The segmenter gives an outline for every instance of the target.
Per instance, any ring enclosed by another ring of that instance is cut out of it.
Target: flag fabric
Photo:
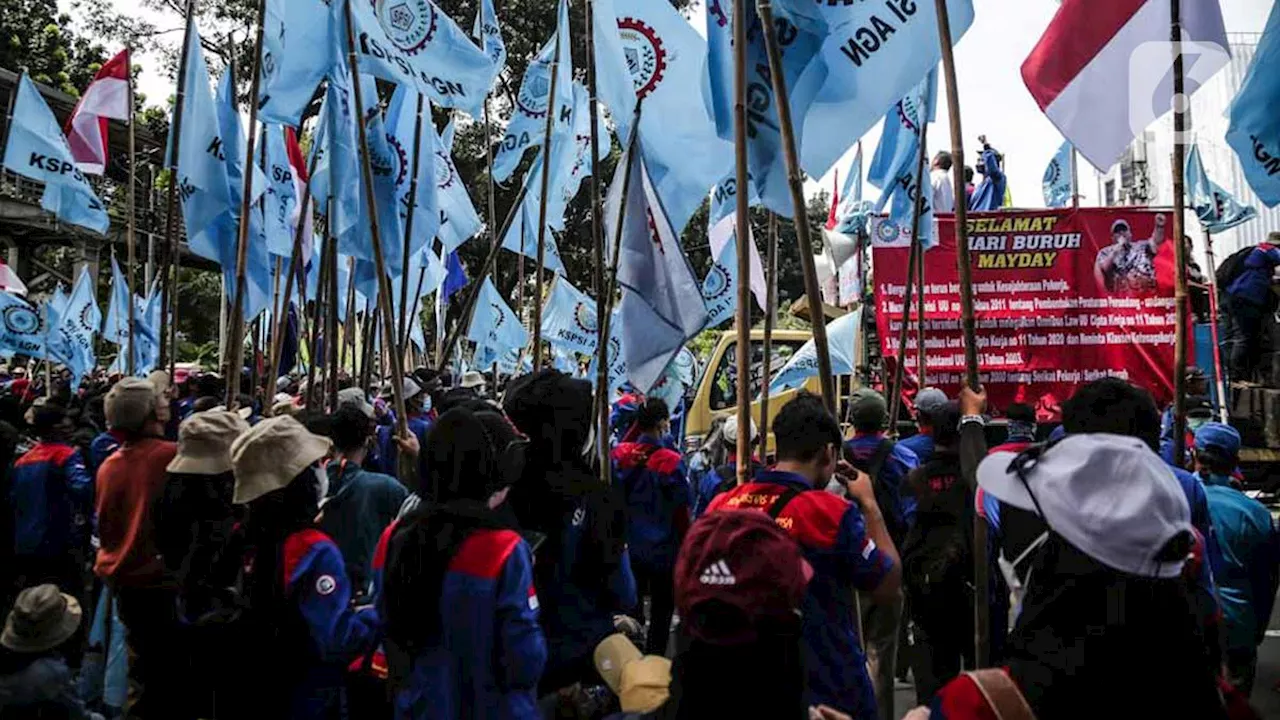
[[[104,64],[96,74],[93,80],[80,98],[67,123],[67,141],[76,163],[83,173],[103,175],[108,159],[108,139],[107,124],[109,119],[131,122],[130,73],[131,69],[129,52],[126,48]]]
[[[391,145],[392,170],[395,180],[396,196],[402,223],[407,223],[409,205],[414,205],[413,236],[410,240],[410,254],[416,254],[428,247],[437,234],[440,226],[440,210],[438,200],[438,184],[439,172],[436,167],[435,130],[431,117],[430,106],[424,99],[420,137],[414,138],[418,129],[417,104],[420,95],[406,87],[398,87],[392,97],[386,112],[387,142]],[[415,147],[417,148],[418,164],[416,196],[411,200],[410,193],[412,182]]]
[[[477,234],[483,226],[466,186],[463,182],[451,155],[453,127],[452,120],[441,135],[436,135],[433,128],[431,132],[435,154],[434,165],[436,173],[437,200],[440,217],[438,236],[446,253],[450,253]]]
[[[335,33],[342,43],[341,58],[346,54],[346,7],[351,9],[359,68],[363,71],[397,84],[414,86],[438,106],[459,109],[473,116],[481,114],[485,98],[496,74],[490,57],[452,19],[430,0],[414,0],[410,4],[399,0],[346,0],[332,3],[333,12],[338,14]]]
[[[648,175],[674,229],[682,232],[708,190],[734,161],[732,144],[716,134],[704,92],[707,42],[670,3],[647,0],[595,0],[594,10],[598,96],[610,108],[620,141],[625,145],[631,134],[636,103],[642,103],[638,142],[646,162]]]
[[[529,343],[529,333],[523,326],[515,312],[511,310],[494,285],[490,277],[486,277],[482,283],[466,338],[476,343],[477,348],[489,347],[500,354],[510,350],[523,348]]]
[[[3,166],[24,177],[45,183],[46,189],[41,205],[63,221],[83,227],[104,235],[110,225],[106,210],[93,191],[82,171],[77,167],[61,127],[29,76],[24,72],[19,79],[12,107],[12,116],[3,157]]]
[[[1046,207],[1053,208],[1066,207],[1071,201],[1072,187],[1073,181],[1071,163],[1072,145],[1068,142],[1064,142],[1050,161],[1044,173],[1042,182],[1045,202]]]
[[[23,298],[6,292],[0,292],[0,355],[9,356],[20,354],[42,358],[47,357],[47,318]]]
[[[733,178],[728,178],[713,189],[710,196],[710,209],[708,221],[708,234],[712,265],[703,281],[701,288],[708,315],[708,327],[717,326],[734,316],[737,305],[736,195]],[[758,306],[764,310],[767,305],[767,288],[759,252],[753,236],[749,241],[751,290]]]
[[[862,330],[862,306],[828,323],[827,329],[832,374],[839,375],[853,374],[856,368],[855,349]],[[815,345],[812,338],[790,357],[787,363],[779,370],[770,383],[770,393],[776,393],[801,386],[808,378],[818,375],[818,365]]]
[[[1231,194],[1208,178],[1201,159],[1198,146],[1192,145],[1186,156],[1185,167],[1186,191],[1189,204],[1199,219],[1203,228],[1210,234],[1215,234],[1232,228],[1256,217],[1257,213],[1253,207],[1241,205]]]
[[[936,14],[929,4],[914,3],[911,13],[898,6],[869,3],[838,3],[822,10],[791,0],[778,6],[775,29],[783,55],[783,73],[789,95],[801,168],[811,177],[823,177],[856,141],[887,111],[925,77],[940,60]],[[766,207],[788,218],[794,214],[788,187],[779,127],[760,22],[751,12],[747,68],[759,68],[749,78],[754,110],[749,116],[751,171]],[[708,67],[717,128],[721,138],[731,139],[733,91],[732,2],[707,3]],[[957,42],[971,26],[974,14],[971,0],[948,0],[952,43]]]
[[[69,297],[62,282],[58,282],[53,294],[45,304],[51,307],[61,316],[65,311],[69,301]]]
[[[936,73],[930,70],[922,81],[897,103],[885,117],[884,130],[868,170],[868,182],[884,189],[873,210],[879,213],[889,206],[889,221],[900,227],[912,227],[916,195],[919,190],[916,173],[921,151],[921,131],[936,105]],[[938,239],[933,231],[931,192],[921,193],[923,200],[918,229],[926,249],[936,245]],[[920,179],[922,185],[929,177],[925,173]]]
[[[59,330],[66,349],[66,359],[62,361],[73,372],[73,389],[96,365],[93,336],[101,325],[102,317],[96,299],[92,278],[85,266],[78,277],[71,294],[57,311],[60,317]]]
[[[133,345],[135,364],[135,374],[144,375],[149,372],[148,361],[153,367],[155,362],[149,359],[158,354],[159,310],[159,292],[157,284],[153,284],[149,298],[145,300],[132,294],[114,256],[112,262],[112,284],[108,310],[101,332],[103,339],[121,347],[113,369],[123,373],[126,368],[126,349],[129,345],[129,303],[134,302],[134,328],[136,341]]]
[[[294,195],[299,198],[303,197],[310,179],[302,150],[299,144],[296,132],[293,127],[285,127],[285,149],[294,186]],[[295,204],[290,226],[296,230],[298,221],[304,222],[300,257],[307,258],[311,256],[314,244],[313,212],[314,196],[305,209],[299,204]]]
[[[1225,140],[1239,158],[1246,180],[1262,202],[1270,208],[1280,204],[1280,118],[1274,110],[1280,102],[1280,80],[1275,69],[1280,65],[1280,9],[1273,3],[1270,14],[1249,69],[1229,110],[1229,125]]]
[[[355,106],[350,81],[350,74],[342,64],[328,79],[313,151],[319,155],[315,160],[315,176],[312,181],[312,192],[318,207],[327,216],[331,233],[339,238],[339,254],[351,255],[342,238],[348,239],[361,222],[363,180],[360,174]]]
[[[298,208],[301,198],[297,193],[299,186],[294,176],[294,170],[286,144],[286,128],[278,125],[263,125],[262,141],[265,145],[265,172],[268,180],[264,200],[264,232],[268,251],[273,255],[287,258],[291,256],[296,224],[299,215]]]
[[[573,91],[573,73],[567,0],[559,0],[558,20],[556,31],[527,66],[519,91],[516,96],[511,118],[493,161],[493,173],[495,181],[504,182],[511,177],[528,149],[542,146],[544,141],[548,108],[554,113],[552,131],[553,138],[569,133],[572,127]],[[555,84],[556,97],[550,100],[552,81],[551,73],[553,64],[557,62],[557,49],[559,54]]]
[[[1135,136],[1171,108],[1173,54],[1170,48],[1171,4],[1163,0],[1118,0],[1102,4],[1085,0],[1064,0],[1039,41],[1021,66],[1021,75],[1034,100],[1066,139],[1094,166],[1103,172],[1117,162]],[[1188,97],[1230,60],[1219,0],[1187,0],[1181,3],[1182,29],[1186,62],[1185,93]]]
[[[615,308],[612,312],[610,318],[610,332],[606,354],[608,386],[606,393],[606,397],[613,397],[618,389],[628,380],[626,357],[623,349],[622,308]],[[597,369],[599,357],[597,353],[593,353],[587,377],[595,388],[598,375]]]
[[[481,41],[481,47],[488,56],[493,66],[492,74],[495,78],[501,73],[506,64],[507,52],[498,22],[493,0],[480,0],[472,33],[473,38]]]
[[[446,300],[466,285],[468,281],[467,273],[456,251],[449,253],[446,263],[447,273],[442,286],[441,291]]]
[[[311,102],[318,87],[334,63],[336,43],[341,42],[345,48],[345,38],[336,38],[330,0],[266,0],[263,33],[263,53],[259,86],[259,119],[264,122],[295,127],[300,125],[306,108]],[[341,8],[343,3],[331,3]]]
[[[708,317],[700,286],[679,243],[679,238],[666,215],[641,155],[632,162],[628,193],[621,205],[625,207],[618,271],[618,283],[622,290],[620,327],[628,378],[641,392],[648,391],[684,344],[705,327]],[[619,185],[628,166],[624,154],[613,182]],[[620,218],[613,216],[607,224],[618,228]]]
[[[28,292],[26,286],[10,266],[0,260],[0,292],[5,292],[13,294],[25,296]]]
[[[598,342],[598,328],[596,318],[596,300],[576,288],[563,277],[557,276],[553,281],[551,290],[542,310],[542,320],[543,338],[558,350],[587,354],[595,353]]]

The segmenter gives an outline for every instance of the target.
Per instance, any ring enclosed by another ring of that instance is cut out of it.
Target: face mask
[[[1187,427],[1193,432],[1197,431],[1204,425],[1209,422],[1208,418],[1189,418],[1187,420]]]
[[[1013,616],[1015,622],[1020,613],[1023,599],[1026,594],[1031,578],[1031,572],[1029,571],[1025,582],[1020,580],[1016,571],[1018,566],[1024,562],[1037,549],[1047,541],[1049,534],[1047,530],[1028,546],[1021,554],[1011,561],[1007,560],[1002,552],[998,559],[998,565],[1012,596]]]

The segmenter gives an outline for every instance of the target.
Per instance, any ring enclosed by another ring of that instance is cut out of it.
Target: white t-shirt
[[[929,173],[932,187],[932,211],[949,213],[954,212],[955,205],[952,173],[939,169],[934,169]]]

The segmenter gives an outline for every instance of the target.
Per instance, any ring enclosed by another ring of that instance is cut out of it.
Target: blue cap
[[[1207,422],[1195,432],[1194,445],[1197,450],[1203,450],[1213,447],[1225,452],[1232,457],[1237,456],[1241,446],[1241,437],[1237,430],[1229,425],[1218,422]]]

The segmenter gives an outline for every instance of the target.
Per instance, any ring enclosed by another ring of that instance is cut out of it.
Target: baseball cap
[[[722,435],[726,443],[733,444],[737,443],[739,426],[737,416],[735,415],[727,418],[722,429]],[[749,439],[753,442],[758,438],[758,431],[754,421],[749,419]]]
[[[921,390],[917,395],[915,399],[915,406],[918,414],[928,416],[938,411],[947,405],[949,400],[945,393],[938,388],[928,387]]]
[[[706,514],[691,527],[678,555],[675,572],[675,591],[677,608],[691,636],[704,642],[719,645],[738,645],[755,641],[762,625],[771,621],[794,619],[813,573],[796,542],[766,514],[752,510],[725,510]]]
[[[149,418],[155,413],[157,405],[157,390],[151,382],[138,378],[126,377],[114,384],[105,397],[104,409],[108,427],[112,429],[136,432],[141,431]]]
[[[851,415],[855,426],[864,426],[878,424],[882,426],[888,422],[888,412],[885,398],[878,392],[870,388],[859,388],[853,395],[851,399]]]
[[[986,492],[1015,507],[1040,514],[1050,529],[1082,552],[1107,567],[1135,576],[1170,578],[1178,576],[1186,559],[1167,560],[1162,556],[1170,541],[1191,530],[1189,504],[1171,469],[1138,438],[1106,434],[1076,434],[1040,450],[1040,454],[1001,452],[987,457],[978,468],[978,484]]]
[[[1214,416],[1214,410],[1212,402],[1208,396],[1202,395],[1191,396],[1186,399],[1186,412],[1188,417],[1206,418]]]
[[[1194,434],[1194,446],[1196,450],[1206,450],[1210,448],[1216,448],[1224,452],[1229,457],[1237,457],[1242,443],[1240,435],[1236,429],[1229,425],[1218,422],[1208,422],[1199,428]]]
[[[1112,224],[1111,228],[1111,232],[1114,233],[1119,229],[1130,230],[1130,225],[1126,220],[1122,219],[1116,219]]]

